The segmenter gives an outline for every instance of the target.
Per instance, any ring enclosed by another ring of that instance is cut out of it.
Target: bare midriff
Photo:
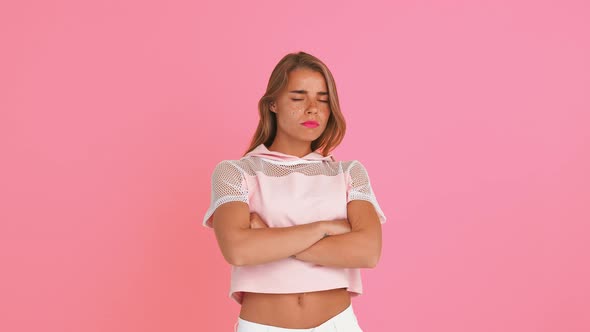
[[[301,293],[277,294],[243,292],[243,299],[239,316],[245,320],[257,323],[279,327],[297,329],[313,328],[323,323],[346,309],[351,303],[350,295],[346,288],[338,288],[329,290]]]

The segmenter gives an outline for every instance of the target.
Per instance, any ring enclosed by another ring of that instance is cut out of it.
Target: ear
[[[271,111],[272,112],[276,113],[276,106],[275,102],[271,102],[269,105],[269,107]]]

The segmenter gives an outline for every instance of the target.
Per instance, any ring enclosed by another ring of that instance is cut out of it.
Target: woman
[[[386,219],[373,193],[366,169],[358,160],[338,161],[329,153],[342,141],[345,131],[345,122],[341,113],[335,83],[331,73],[324,63],[310,54],[299,52],[284,56],[272,72],[265,94],[259,101],[260,122],[246,154],[240,160],[223,160],[213,170],[211,204],[203,220],[203,225],[214,229],[220,250],[232,269],[231,284],[229,296],[242,306],[234,329],[239,332],[278,331],[362,331],[352,310],[351,297],[362,294],[360,268],[375,268],[381,253],[381,225]]]

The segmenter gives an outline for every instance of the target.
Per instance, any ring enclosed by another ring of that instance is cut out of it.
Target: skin
[[[297,69],[289,72],[289,83],[279,94],[270,106],[271,111],[276,114],[277,122],[277,132],[274,140],[269,149],[300,157],[304,156],[312,152],[311,147],[311,142],[317,139],[323,132],[330,116],[329,98],[325,81],[322,74],[308,69]],[[319,122],[319,127],[312,128],[304,127],[301,123],[309,120]]]
[[[247,204],[240,202],[229,202],[217,208],[213,223],[218,242],[225,258],[231,265],[252,265],[290,257],[325,266],[357,268],[371,268],[376,266],[381,250],[381,226],[376,212],[371,203],[359,200],[353,200],[347,204],[347,219],[318,221],[313,223],[282,228],[269,228],[259,215],[250,212]],[[289,72],[289,83],[279,94],[271,105],[271,110],[277,116],[277,133],[269,150],[302,157],[312,152],[310,143],[319,137],[325,128],[330,115],[329,107],[326,84],[322,74],[308,69],[297,69]],[[311,328],[320,325],[345,309],[352,303],[346,287],[315,292],[282,294],[244,293],[240,314],[240,318],[253,322],[286,328]],[[317,121],[320,125],[314,129],[300,125],[309,120]]]

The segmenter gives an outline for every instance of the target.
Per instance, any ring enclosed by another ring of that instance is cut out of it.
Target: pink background
[[[210,171],[219,160],[240,158],[257,124],[257,104],[273,67],[285,53],[305,50],[325,61],[334,73],[349,129],[342,145],[333,153],[339,159],[360,159],[369,171],[378,200],[389,219],[384,226],[383,258],[376,269],[363,271],[365,294],[352,302],[364,331],[479,331],[590,331],[590,225],[590,7],[586,1],[399,1],[395,2],[265,1],[206,2],[200,1],[4,1],[0,6],[0,148],[1,154],[0,331],[231,331],[240,308],[227,297],[230,270],[218,250],[213,233],[200,225],[209,201]]]

